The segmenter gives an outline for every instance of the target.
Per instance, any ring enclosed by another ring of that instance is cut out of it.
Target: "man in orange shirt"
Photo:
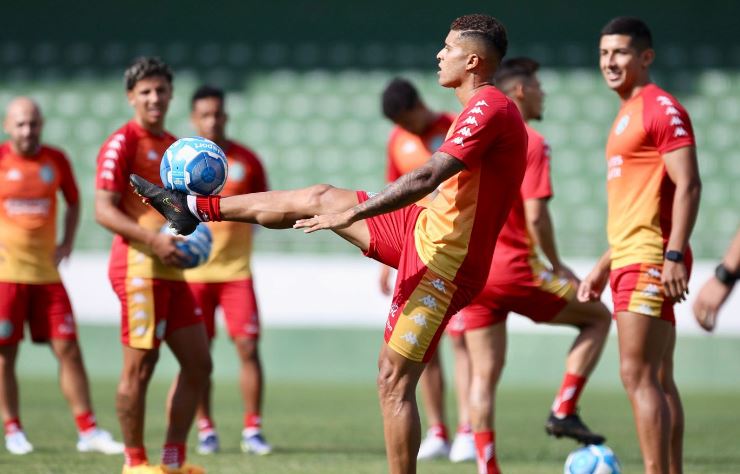
[[[215,306],[222,307],[228,332],[234,343],[241,363],[240,384],[245,406],[244,423],[241,446],[244,451],[262,455],[269,454],[272,449],[261,434],[262,370],[258,349],[260,330],[259,317],[251,270],[252,226],[226,222],[207,224],[211,230],[213,238],[210,260],[203,265],[186,271],[185,277],[193,292],[198,306],[203,312],[209,339],[215,336]],[[222,192],[224,196],[267,191],[267,181],[264,169],[258,157],[248,148],[226,137],[225,130],[228,117],[225,111],[224,94],[222,90],[207,86],[197,89],[191,99],[191,120],[197,134],[218,144],[226,153],[229,169],[228,178]],[[202,454],[209,454],[219,450],[219,442],[211,416],[210,383],[196,413],[199,436],[198,451]]]
[[[71,254],[79,216],[79,194],[70,164],[63,152],[41,143],[43,120],[39,107],[30,98],[18,97],[8,105],[4,128],[11,140],[0,145],[0,410],[4,424],[6,449],[13,454],[26,454],[34,449],[25,436],[20,420],[18,388],[15,366],[19,343],[23,338],[23,326],[27,321],[33,342],[48,343],[59,362],[60,386],[74,416],[79,434],[77,450],[82,452],[95,451],[111,454],[123,452],[123,445],[113,440],[109,433],[97,427],[92,408],[89,384],[77,339],[76,326],[71,305],[58,271],[58,264]],[[62,242],[58,244],[56,240],[57,194],[60,190],[66,202]]]
[[[601,70],[608,87],[620,96],[621,106],[608,137],[606,149],[607,168],[608,224],[607,232],[610,247],[580,286],[578,296],[582,301],[599,298],[608,279],[611,285],[619,338],[621,379],[631,402],[646,473],[682,473],[682,460],[684,420],[680,398],[673,376],[673,356],[676,339],[673,305],[686,299],[691,261],[689,239],[698,211],[701,189],[693,130],[687,112],[676,99],[651,81],[649,71],[655,57],[650,30],[642,20],[629,17],[616,17],[602,29],[599,48]]]
[[[115,234],[109,264],[109,275],[113,289],[121,303],[121,337],[123,345],[123,368],[118,388],[117,409],[125,444],[124,474],[172,473],[199,474],[205,471],[201,468],[185,464],[185,442],[199,401],[210,376],[211,367],[206,330],[181,268],[183,255],[175,246],[175,236],[160,230],[165,222],[161,216],[143,204],[127,185],[128,174],[136,173],[158,180],[161,155],[176,139],[164,129],[165,116],[172,96],[172,74],[169,67],[158,58],[144,57],[136,60],[126,71],[124,76],[129,103],[134,108],[134,117],[110,136],[102,146],[98,158],[95,201],[96,218],[100,224]],[[160,467],[149,466],[143,438],[146,390],[159,355],[159,345],[165,340],[181,366],[167,414],[168,424]]]
[[[376,194],[318,185],[303,189],[248,194],[230,197],[187,195],[159,187],[133,174],[130,183],[149,203],[166,216],[175,230],[187,234],[193,232],[199,221],[227,220],[254,223],[273,228],[299,228],[308,233],[328,228],[360,249],[367,256],[398,269],[398,279],[385,328],[385,343],[379,355],[378,389],[383,416],[387,456],[391,474],[415,473],[421,432],[415,396],[416,385],[451,316],[470,302],[483,286],[488,273],[496,239],[522,184],[526,155],[526,130],[516,105],[492,85],[493,76],[508,46],[505,27],[492,16],[473,14],[454,19],[442,50],[437,55],[440,68],[438,82],[444,87],[453,88],[464,109],[442,145],[427,163],[401,177]],[[438,193],[426,208],[413,204],[437,189]]]
[[[390,133],[387,149],[387,182],[393,182],[401,176],[426,163],[443,142],[455,118],[452,114],[434,112],[422,101],[417,90],[411,82],[401,78],[395,78],[386,87],[382,96],[382,108],[384,116],[395,124]],[[469,362],[462,332],[457,330],[458,325],[454,319],[448,325],[446,331],[452,343],[455,362],[455,382],[458,410],[458,427],[453,444],[449,444],[444,407],[444,378],[439,353],[435,352],[425,368],[420,380],[421,392],[427,419],[427,432],[420,446],[418,460],[448,457],[453,463],[476,459],[468,410]],[[393,289],[389,282],[391,270],[387,265],[381,265],[380,289],[383,294],[391,296]],[[431,195],[416,203],[423,206],[431,199]]]

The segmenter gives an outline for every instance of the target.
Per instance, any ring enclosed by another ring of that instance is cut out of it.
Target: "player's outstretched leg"
[[[178,191],[168,190],[156,185],[137,175],[133,174],[130,177],[130,182],[137,194],[144,198],[145,202],[153,207],[159,212],[168,220],[170,227],[177,231],[178,234],[184,235],[188,235],[195,231],[199,221],[194,215],[189,212],[187,201],[187,195]]]
[[[579,333],[570,350],[566,362],[566,372],[545,425],[546,433],[556,437],[569,437],[585,444],[600,444],[605,441],[605,437],[590,430],[581,419],[577,412],[577,406],[580,395],[603,350],[611,323],[610,311],[600,302],[583,303],[573,300],[551,320],[549,324],[568,325],[578,327]]]

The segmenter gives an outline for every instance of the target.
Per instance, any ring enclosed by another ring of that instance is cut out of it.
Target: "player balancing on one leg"
[[[402,175],[426,163],[445,139],[447,133],[454,121],[454,115],[432,111],[423,101],[413,83],[401,78],[394,78],[382,93],[382,109],[385,116],[395,124],[389,135],[387,161],[387,182],[393,182]],[[417,456],[419,460],[447,457],[454,462],[476,460],[468,409],[469,363],[462,332],[456,329],[458,325],[453,317],[446,330],[453,348],[455,364],[455,383],[458,411],[458,426],[453,443],[449,443],[445,414],[443,371],[438,350],[433,354],[422,374],[419,382],[428,427]],[[383,294],[390,296],[393,288],[390,283],[390,267],[381,264],[380,288]],[[416,204],[426,205],[432,194]]]
[[[28,322],[33,342],[48,343],[59,363],[60,386],[74,416],[79,435],[77,451],[96,451],[108,454],[121,453],[124,445],[113,440],[110,434],[98,427],[93,412],[88,380],[77,339],[76,326],[70,302],[57,268],[60,262],[70,256],[79,218],[79,193],[70,164],[62,151],[41,144],[43,120],[39,107],[30,98],[18,97],[8,105],[4,128],[11,140],[0,145],[0,411],[4,423],[6,447],[11,454],[27,454],[34,449],[25,436],[20,420],[18,384],[15,369],[19,343],[22,339],[24,323]],[[57,191],[62,191],[66,204],[62,242],[56,243]]]
[[[163,189],[136,175],[130,177],[137,192],[166,217],[174,229],[185,234],[192,232],[200,221],[226,220],[254,223],[273,228],[299,228],[308,233],[328,228],[356,246],[366,255],[399,270],[392,303],[385,328],[385,344],[380,351],[378,384],[389,467],[392,474],[414,473],[421,434],[415,391],[422,370],[434,351],[449,318],[472,300],[485,283],[497,236],[519,191],[526,161],[526,131],[516,105],[492,85],[493,75],[507,47],[506,31],[499,21],[487,15],[467,15],[455,20],[437,57],[439,64],[439,84],[453,89],[464,108],[445,142],[426,164],[396,180],[376,195],[322,185],[297,190],[256,193],[222,198],[218,196],[196,197]],[[425,208],[412,204],[439,188],[436,198]]]
[[[494,414],[496,388],[504,366],[507,342],[506,321],[509,312],[517,312],[539,323],[575,326],[579,331],[566,360],[566,373],[545,426],[548,433],[557,437],[566,436],[587,444],[601,444],[605,438],[591,431],[584,425],[576,411],[578,400],[588,377],[596,365],[606,340],[611,322],[609,310],[600,302],[581,303],[575,299],[578,281],[572,271],[560,261],[547,204],[553,194],[550,179],[550,149],[541,135],[527,124],[528,141],[527,162],[520,198],[516,200],[499,235],[485,289],[460,313],[471,364],[470,407],[480,474],[500,473],[496,460]],[[538,64],[529,58],[516,58],[502,62],[495,77],[497,87],[514,101],[526,122],[541,119],[544,95],[537,77]],[[537,248],[548,258],[549,266],[539,258]]]
[[[253,226],[230,223],[208,223],[213,237],[211,256],[206,264],[185,271],[185,276],[205,320],[209,341],[215,337],[215,306],[221,306],[229,334],[236,348],[241,365],[240,372],[240,387],[245,408],[241,445],[243,451],[262,455],[270,453],[272,449],[263,436],[261,430],[261,413],[263,386],[263,375],[258,349],[260,326],[257,302],[252,280],[251,257]],[[225,130],[228,117],[225,111],[225,98],[222,90],[207,86],[196,89],[191,101],[191,121],[197,134],[218,144],[226,154],[229,167],[229,174],[222,195],[232,195],[267,191],[267,181],[264,169],[259,159],[250,149],[226,137]],[[196,411],[196,424],[198,428],[198,453],[209,454],[219,450],[219,442],[211,412],[211,384],[210,380]]]
[[[610,248],[580,285],[578,295],[581,300],[598,299],[608,280],[611,284],[619,338],[620,376],[631,403],[646,474],[682,473],[684,417],[680,397],[673,376],[673,356],[676,340],[674,304],[686,299],[691,261],[689,238],[698,212],[701,188],[693,133],[688,114],[675,98],[651,82],[649,71],[655,55],[650,31],[645,23],[636,18],[618,17],[609,22],[602,30],[599,45],[600,67],[607,86],[620,96],[621,106],[608,137],[606,148],[608,215],[607,231]]]
[[[153,210],[143,205],[127,184],[128,173],[137,173],[152,179],[158,179],[162,154],[176,139],[164,129],[165,117],[172,94],[172,74],[168,66],[157,58],[139,58],[125,71],[127,97],[134,110],[134,118],[111,135],[101,148],[98,159],[95,200],[96,218],[100,224],[115,234],[112,244],[109,271],[112,286],[121,303],[123,358],[123,367],[117,393],[116,406],[125,446],[124,474],[174,473],[183,474],[199,474],[205,472],[202,468],[185,464],[185,445],[196,407],[208,382],[211,366],[206,330],[201,316],[195,313],[196,305],[182,272],[183,255],[175,246],[175,236],[159,231],[165,221]],[[149,466],[144,441],[145,404],[147,388],[157,362],[162,341],[168,344],[180,366],[172,401],[168,406],[166,436],[160,466]]]

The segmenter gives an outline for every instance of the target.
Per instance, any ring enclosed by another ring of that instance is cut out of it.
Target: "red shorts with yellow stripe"
[[[675,325],[674,302],[665,298],[661,281],[662,264],[637,263],[612,270],[610,274],[610,283],[614,307],[614,316],[619,312],[630,312],[658,318],[669,322]],[[687,270],[690,275],[692,264],[691,254],[687,252],[685,262]]]
[[[34,342],[45,342],[51,339],[58,339],[75,340],[77,336],[76,331],[76,326],[70,302],[68,295],[62,283],[36,284],[5,282],[0,282],[0,345],[14,345],[23,339],[24,322],[28,322],[31,337]]]
[[[186,282],[147,278],[131,277],[129,278],[116,278],[111,280],[112,286],[121,304],[121,340],[124,345],[139,349],[156,349],[166,337],[176,330],[198,324],[203,324],[202,317],[196,309],[195,300]]]
[[[546,323],[552,321],[575,296],[577,289],[571,281],[559,278],[543,268],[541,272],[534,273],[532,281],[504,283],[486,286],[470,305],[464,308],[460,313],[462,324],[465,331],[488,327],[506,321],[509,312],[514,312],[526,317],[537,323]]]
[[[471,301],[481,288],[464,285],[459,286],[454,282],[437,274],[422,263],[416,251],[413,233],[416,221],[423,208],[413,205],[392,212],[373,217],[366,220],[370,233],[370,245],[365,255],[398,270],[392,303],[385,327],[385,341],[392,350],[413,361],[426,362],[431,358],[450,318]],[[368,200],[368,194],[358,190],[357,195],[360,202]]]
[[[214,339],[216,330],[215,325],[215,312],[217,305],[222,308],[227,329],[231,339],[241,338],[258,339],[260,332],[258,309],[252,279],[248,278],[234,281],[201,283],[191,282],[189,284],[198,307],[203,317],[209,339]]]

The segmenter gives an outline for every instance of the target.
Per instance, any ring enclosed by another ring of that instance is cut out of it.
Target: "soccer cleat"
[[[5,442],[6,448],[11,454],[20,455],[24,455],[33,451],[33,447],[27,439],[23,431],[19,430],[5,435]]]
[[[130,177],[130,183],[136,193],[143,198],[147,204],[151,206],[167,219],[170,227],[178,234],[183,235],[188,235],[194,232],[199,222],[190,212],[187,203],[187,195],[178,191],[168,190],[154,184],[133,173]]]
[[[476,453],[474,435],[471,433],[466,433],[458,432],[455,436],[449,452],[449,461],[457,463],[457,462],[476,461]]]
[[[241,448],[244,453],[252,453],[258,455],[269,455],[272,451],[272,447],[268,444],[263,436],[260,432],[252,433],[248,433],[246,428],[242,433]]]
[[[557,438],[568,437],[587,445],[592,444],[603,444],[606,440],[604,436],[594,433],[583,423],[578,414],[573,414],[560,418],[556,417],[554,413],[551,412],[546,422],[545,427],[547,434]]]
[[[198,444],[196,450],[198,454],[205,455],[214,454],[220,450],[220,445],[218,436],[215,431],[210,430],[204,434],[198,433]]]
[[[121,454],[124,450],[124,445],[114,440],[111,434],[104,430],[98,428],[94,428],[85,433],[80,434],[76,447],[79,452],[97,452],[105,454]]]
[[[439,458],[447,458],[450,454],[450,446],[447,440],[435,434],[430,430],[422,441],[418,452],[417,459],[420,460],[427,460]]]
[[[124,465],[123,467],[122,474],[162,474],[163,472],[159,466],[153,466],[146,464],[139,464],[141,465],[132,466]]]
[[[202,467],[185,463],[183,466],[175,468],[176,467],[170,467],[163,465],[159,466],[160,471],[156,472],[163,474],[206,474],[206,470]]]

